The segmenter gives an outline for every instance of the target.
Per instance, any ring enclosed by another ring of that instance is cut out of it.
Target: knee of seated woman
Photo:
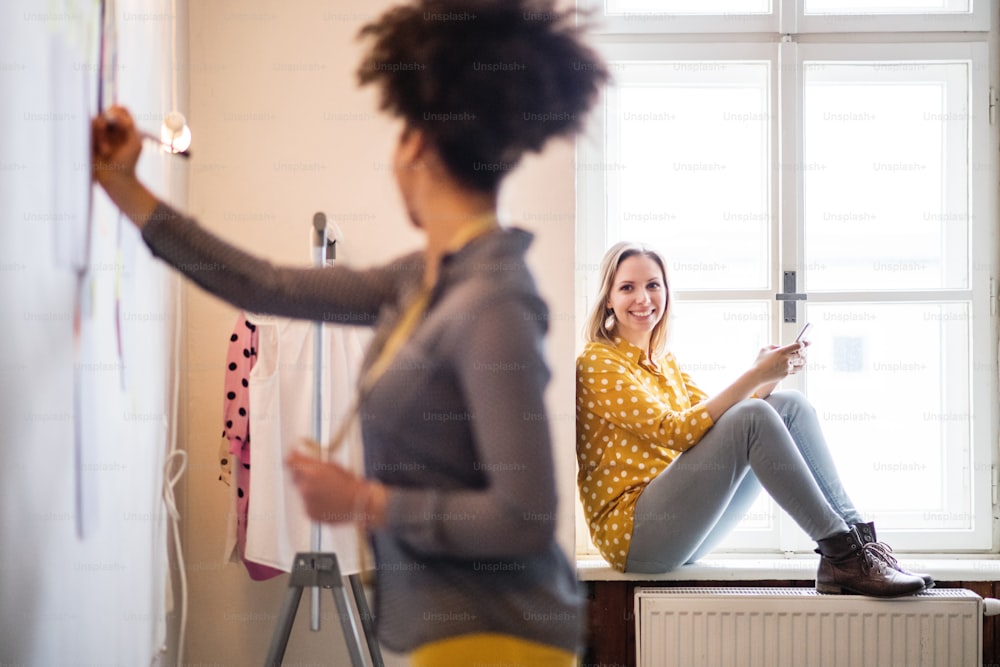
[[[766,424],[776,427],[780,425],[784,429],[784,421],[777,408],[767,401],[759,399],[746,399],[735,404],[723,415],[722,419],[732,422],[738,421],[743,423],[743,428],[747,428],[751,423]]]
[[[749,398],[738,402],[731,407],[726,414],[740,415],[748,417],[756,415],[766,415],[775,413],[775,408],[766,401],[758,398]]]
[[[800,392],[795,390],[786,389],[774,392],[766,399],[779,412],[796,410],[815,411],[815,408],[809,400]]]

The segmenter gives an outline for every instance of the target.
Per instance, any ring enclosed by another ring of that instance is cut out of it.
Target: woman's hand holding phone
[[[784,346],[771,346],[761,349],[754,365],[760,375],[761,384],[777,382],[783,379],[793,371],[795,359],[803,345],[797,341]]]
[[[811,327],[811,323],[806,323],[802,328],[792,343],[782,346],[771,345],[761,349],[754,365],[763,378],[756,391],[756,395],[763,398],[770,394],[778,383],[787,376],[800,372],[806,363],[805,351],[809,344],[806,335]]]
[[[812,324],[807,321],[797,335],[794,342],[800,344],[797,355],[792,361],[792,366],[790,369],[790,375],[798,372],[806,365],[806,349],[810,344],[807,334],[811,328]]]

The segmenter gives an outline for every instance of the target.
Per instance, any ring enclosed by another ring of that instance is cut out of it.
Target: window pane
[[[821,14],[825,13],[848,14],[901,14],[924,13],[968,13],[971,9],[969,0],[881,0],[877,2],[866,2],[859,0],[805,0],[804,7],[805,14]]]
[[[620,238],[650,243],[665,253],[670,262],[671,281],[681,289],[767,288],[771,221],[770,196],[770,148],[769,67],[765,64],[742,64],[684,61],[641,67],[629,63],[627,79],[619,85],[617,117],[609,120],[620,132],[618,144],[610,146],[622,168],[609,173],[609,224],[619,226]]]
[[[813,326],[806,379],[807,392],[817,409],[830,448],[849,494],[862,514],[875,515],[891,529],[968,529],[971,524],[971,459],[970,354],[969,303],[809,304],[808,313]]]
[[[804,68],[804,162],[803,166],[806,285],[808,290],[870,290],[964,288],[968,285],[969,255],[969,148],[968,65],[964,63],[811,63]]]
[[[609,15],[635,13],[677,14],[688,15],[725,14],[765,14],[771,12],[771,0],[606,0],[605,7],[605,13]]]
[[[760,348],[770,343],[770,321],[771,303],[760,301],[699,301],[679,300],[675,298],[670,307],[671,317],[669,324],[669,348],[675,355],[681,367],[697,385],[710,395],[721,391],[752,365]]]

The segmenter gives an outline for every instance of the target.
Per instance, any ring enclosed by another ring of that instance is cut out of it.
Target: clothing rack
[[[352,666],[365,667],[363,655],[365,645],[374,666],[380,667],[384,665],[375,632],[372,614],[368,605],[360,575],[353,574],[346,577],[360,621],[360,628],[352,612],[350,601],[335,553],[322,551],[321,523],[313,522],[311,533],[311,552],[297,553],[289,581],[289,589],[275,628],[265,665],[269,667],[281,665],[303,590],[310,587],[310,629],[315,632],[320,631],[320,593],[323,588],[330,589],[334,599]],[[326,442],[323,431],[323,392],[324,322],[318,319],[315,323],[314,345],[313,440],[321,445],[322,459],[326,460]],[[333,265],[336,258],[336,244],[343,238],[341,230],[320,211],[313,215],[312,253],[314,266],[321,268]],[[336,234],[331,238],[330,232],[331,223]]]

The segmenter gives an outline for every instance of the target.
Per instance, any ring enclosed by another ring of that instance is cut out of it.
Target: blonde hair
[[[623,261],[634,256],[643,256],[654,260],[660,268],[663,275],[663,284],[666,291],[666,302],[664,314],[654,327],[651,333],[649,354],[653,359],[661,355],[665,351],[667,340],[667,323],[670,312],[671,302],[665,262],[662,256],[656,251],[643,245],[631,242],[619,242],[610,247],[602,259],[600,271],[600,291],[585,325],[584,337],[589,342],[604,342],[613,343],[615,337],[614,330],[614,322],[609,328],[608,321],[613,312],[608,304],[617,271]]]

